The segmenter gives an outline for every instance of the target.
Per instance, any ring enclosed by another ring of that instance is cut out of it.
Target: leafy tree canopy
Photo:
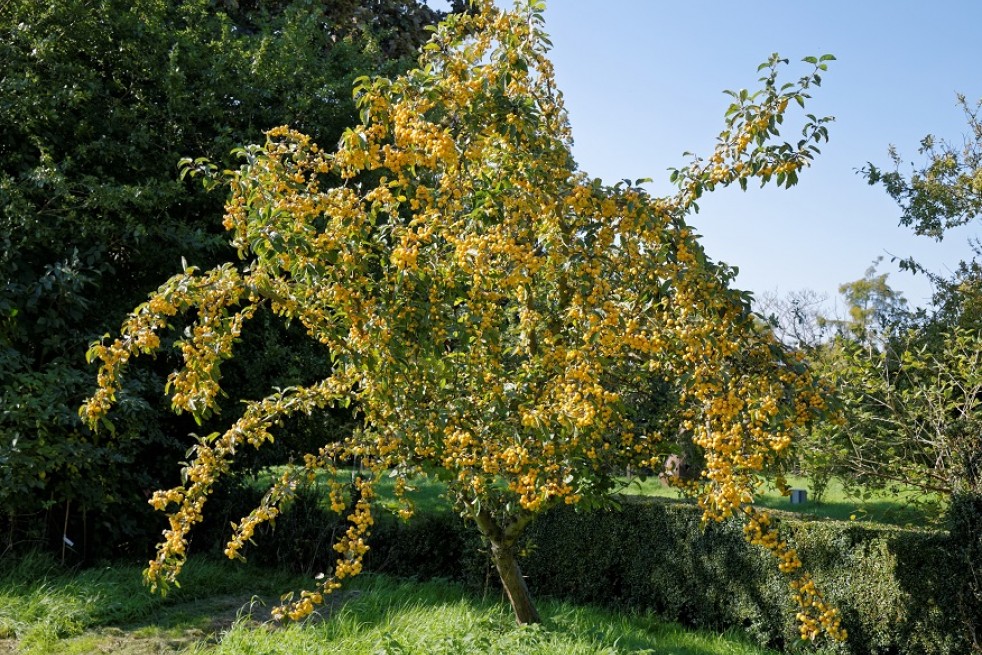
[[[928,134],[921,142],[920,154],[927,156],[927,163],[921,167],[913,166],[909,177],[900,170],[903,161],[901,156],[892,146],[889,152],[896,168],[892,171],[885,171],[870,163],[862,172],[870,184],[880,184],[902,207],[901,224],[910,227],[918,234],[941,240],[948,229],[969,223],[982,213],[982,123],[977,115],[982,102],[972,107],[963,95],[957,99],[964,112],[970,131],[961,148]]]
[[[787,452],[793,429],[822,411],[822,390],[804,366],[757,326],[744,294],[729,287],[734,271],[709,259],[685,219],[702,193],[753,179],[790,186],[826,137],[825,119],[806,118],[798,143],[774,143],[790,105],[803,105],[830,57],[808,59],[814,70],[794,83],[778,84],[779,56],[763,64],[760,92],[736,92],[714,152],[674,172],[680,190],[673,196],[654,199],[629,180],[610,187],[579,172],[572,158],[569,126],[548,58],[540,2],[519,3],[513,11],[500,11],[488,0],[472,14],[448,17],[424,49],[419,68],[397,78],[362,78],[355,87],[363,124],[346,131],[336,152],[325,152],[309,137],[286,127],[270,131],[266,145],[247,149],[243,166],[231,176],[225,222],[241,260],[204,271],[191,267],[170,279],[128,317],[117,340],[93,345],[89,356],[100,361],[99,389],[80,411],[91,426],[100,423],[118,394],[123,370],[134,356],[157,351],[172,317],[194,310],[194,325],[178,344],[185,363],[168,382],[173,408],[206,420],[221,392],[221,371],[251,317],[264,306],[302,326],[331,352],[332,373],[313,384],[283,389],[246,405],[244,414],[225,431],[199,440],[181,486],[156,493],[153,506],[169,511],[170,527],[147,574],[154,585],[173,580],[186,558],[188,530],[201,519],[207,495],[243,447],[271,442],[276,424],[291,414],[352,402],[361,425],[349,438],[305,455],[303,467],[288,470],[257,509],[239,523],[226,554],[237,557],[259,523],[274,518],[301,478],[355,459],[367,467],[350,498],[336,485],[331,497],[337,511],[348,511],[350,527],[337,544],[338,560],[323,584],[280,612],[298,619],[360,568],[372,522],[373,483],[382,475],[394,475],[402,484],[425,473],[445,479],[456,508],[482,531],[520,623],[539,620],[519,572],[515,549],[522,530],[537,514],[557,504],[602,503],[623,467],[658,467],[672,429],[681,428],[705,453],[705,476],[696,489],[707,521],[742,516],[749,539],[775,552],[801,603],[802,636],[842,635],[835,610],[827,606],[770,520],[749,505],[764,467]],[[652,421],[635,392],[655,378],[676,397],[673,420]]]
[[[982,279],[976,242],[972,260],[960,262],[950,278],[929,272],[915,260],[900,262],[903,268],[929,274],[936,288],[930,308],[913,313],[906,310],[906,301],[887,284],[887,277],[871,268],[863,278],[840,287],[849,310],[849,319],[831,322],[840,328],[839,337],[813,352],[814,363],[836,384],[844,413],[842,422],[821,424],[805,442],[805,464],[816,477],[834,473],[865,488],[890,488],[906,492],[910,485],[945,496],[982,493],[982,441],[978,411],[982,396],[979,355],[982,350]],[[891,148],[896,169],[887,173],[872,165],[862,171],[871,184],[880,184],[901,206],[901,224],[912,228],[915,233],[941,240],[950,229],[976,221],[982,210],[982,126],[978,118],[978,109],[959,96],[970,130],[961,148],[929,136],[922,141],[921,153],[928,161],[907,175],[901,171],[902,158]]]
[[[411,0],[234,2],[137,0],[10,0],[0,3],[0,298],[0,505],[11,516],[33,513],[63,503],[113,516],[97,528],[109,544],[133,537],[129,508],[143,506],[141,491],[167,481],[157,464],[187,450],[180,437],[194,427],[174,420],[159,402],[167,363],[130,377],[115,416],[115,438],[91,434],[74,411],[84,397],[87,378],[83,354],[88,344],[116,324],[164,278],[180,269],[181,258],[207,267],[231,256],[219,219],[222,197],[179,179],[177,167],[182,156],[209,157],[221,165],[232,165],[228,154],[235,146],[260,140],[264,130],[287,121],[330,143],[358,118],[350,92],[352,79],[366,73],[399,71],[397,58],[416,50],[437,14]],[[255,340],[256,351],[275,353],[266,358],[272,379],[306,379],[310,371],[294,355],[289,366],[275,366],[277,346],[297,341],[277,326]],[[234,376],[231,393],[254,396],[245,375]]]

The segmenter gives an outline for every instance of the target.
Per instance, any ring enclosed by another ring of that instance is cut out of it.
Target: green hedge
[[[366,557],[366,568],[402,577],[423,579],[450,578],[474,585],[486,579],[489,562],[479,534],[453,513],[420,513],[407,523],[389,514],[378,512],[370,541],[371,549]],[[325,488],[314,485],[302,484],[274,522],[262,524],[256,531],[253,545],[248,545],[243,552],[250,562],[260,565],[278,567],[309,574],[325,571],[333,564],[336,553],[331,549],[349,525],[344,518],[331,510]],[[191,532],[191,546],[195,552],[221,556],[232,533],[231,523],[239,521],[260,503],[265,492],[260,486],[246,479],[230,479],[219,484],[206,505],[204,522]]]
[[[669,620],[710,629],[737,628],[759,643],[791,651],[801,650],[787,576],[781,575],[769,554],[744,542],[739,524],[730,523],[701,527],[699,510],[691,504],[656,499],[626,500],[618,509],[579,512],[563,507],[541,517],[529,528],[521,562],[534,597],[553,596],[580,602],[651,611]],[[951,531],[917,530],[828,521],[804,521],[791,515],[779,515],[783,530],[831,602],[840,609],[850,639],[844,644],[818,643],[804,650],[862,655],[960,655],[972,652],[982,612],[979,578],[982,567],[982,502],[977,498],[952,504]],[[379,517],[372,536],[372,548],[366,562],[369,569],[407,577],[458,579],[481,589],[497,583],[477,531],[452,513],[422,514],[405,523],[387,515]],[[252,555],[267,563],[321,571],[331,553],[328,541],[340,523],[321,499],[303,496],[278,520],[274,533],[260,536]]]
[[[973,652],[982,653],[982,493],[954,496],[949,512],[950,546],[958,577],[958,587],[954,597],[955,614],[968,631],[967,637],[971,640]]]
[[[755,641],[783,649],[799,641],[788,582],[767,553],[744,542],[739,524],[700,526],[700,512],[691,505],[647,500],[625,503],[619,510],[579,514],[565,508],[545,516],[530,529],[528,552],[523,565],[533,592],[592,602],[650,609],[665,618],[700,627],[744,629]],[[828,597],[841,611],[850,637],[846,645],[818,644],[818,652],[868,654],[961,654],[970,652],[969,626],[955,609],[954,598],[967,598],[961,590],[964,569],[947,532],[872,527],[832,521],[812,522],[786,517],[781,520],[786,534]]]

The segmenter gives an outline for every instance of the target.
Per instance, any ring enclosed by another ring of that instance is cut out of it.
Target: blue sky
[[[737,286],[759,293],[811,289],[835,299],[839,283],[857,279],[879,255],[885,258],[880,268],[913,304],[924,304],[931,292],[926,280],[897,270],[889,256],[913,256],[940,273],[969,255],[968,238],[978,233],[977,224],[952,234],[939,245],[898,226],[899,209],[879,187],[871,187],[855,172],[869,161],[889,168],[888,146],[893,143],[908,160],[920,161],[916,148],[928,132],[959,144],[967,130],[955,93],[982,99],[982,42],[977,31],[982,22],[982,2],[937,0],[931,2],[840,0],[812,3],[762,0],[752,3],[633,0],[550,0],[546,13],[558,85],[564,94],[575,138],[574,154],[583,171],[611,182],[624,178],[653,177],[652,193],[670,193],[666,168],[684,164],[683,151],[709,153],[728,104],[724,89],[755,88],[758,64],[774,51],[792,60],[788,81],[808,71],[801,57],[829,53],[837,56],[807,111],[837,117],[821,155],[794,189],[730,189],[704,198],[699,214],[691,218],[711,257],[740,268]]]

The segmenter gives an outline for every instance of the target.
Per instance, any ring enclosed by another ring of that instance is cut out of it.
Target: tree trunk
[[[533,603],[515,554],[515,546],[524,528],[531,521],[531,516],[522,516],[503,529],[487,511],[478,511],[474,518],[480,531],[491,543],[491,554],[503,586],[511,604],[519,625],[541,623],[541,618]]]
[[[492,557],[507,595],[514,611],[518,625],[541,623],[541,618],[533,603],[514,551],[514,547],[497,544],[492,540],[491,545]]]

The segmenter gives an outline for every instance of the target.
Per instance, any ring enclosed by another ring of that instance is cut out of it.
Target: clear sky
[[[829,53],[837,56],[807,111],[837,117],[819,157],[794,189],[731,189],[709,195],[700,203],[702,211],[691,219],[711,256],[740,268],[737,286],[759,293],[809,288],[835,298],[840,283],[857,279],[879,255],[885,258],[879,270],[917,306],[931,295],[926,279],[899,271],[889,257],[911,255],[940,273],[969,255],[968,238],[978,234],[978,223],[949,236],[939,245],[898,226],[899,209],[880,187],[871,187],[855,172],[869,162],[890,168],[887,147],[893,143],[908,161],[921,162],[917,149],[921,138],[930,133],[959,144],[968,130],[955,96],[961,92],[973,101],[982,98],[982,3],[974,0],[891,1],[837,0],[815,3],[762,0],[753,3],[641,0],[549,0],[546,17],[558,85],[564,94],[575,140],[574,154],[583,171],[610,182],[623,178],[653,177],[652,193],[670,193],[667,167],[684,165],[683,151],[709,154],[729,103],[723,89],[755,88],[758,64],[774,51],[792,60],[787,79],[792,81],[808,70],[801,57]],[[795,141],[797,132],[781,135]]]

